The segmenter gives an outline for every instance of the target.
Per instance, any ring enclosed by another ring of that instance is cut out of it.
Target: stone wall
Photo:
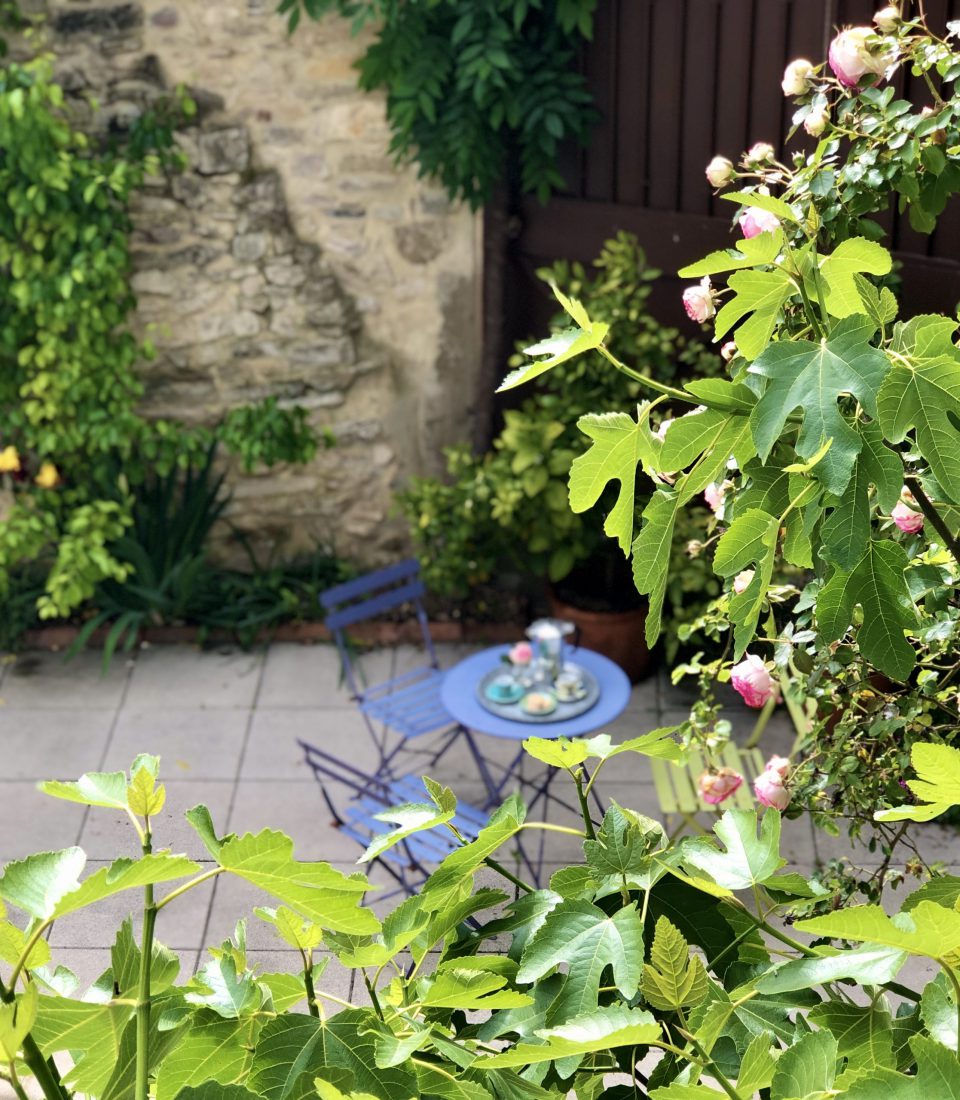
[[[289,555],[324,543],[365,564],[379,563],[403,550],[403,525],[391,512],[392,490],[411,473],[436,470],[442,445],[469,436],[479,381],[479,248],[477,220],[409,169],[397,170],[387,155],[389,136],[381,100],[357,90],[352,62],[364,46],[335,15],[288,36],[272,0],[51,0],[43,6],[59,74],[75,106],[93,93],[99,105],[86,109],[85,125],[94,131],[120,129],[168,88],[185,83],[200,106],[196,123],[179,136],[190,165],[182,175],[155,181],[136,202],[134,247],[137,325],[156,344],[157,358],[143,366],[149,413],[209,422],[234,405],[271,394],[309,408],[314,425],[331,427],[338,443],[306,467],[232,475],[231,522],[268,549]]]

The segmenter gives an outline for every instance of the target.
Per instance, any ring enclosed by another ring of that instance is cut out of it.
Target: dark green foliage
[[[357,63],[361,88],[386,92],[388,117],[393,133],[391,149],[399,160],[416,160],[422,174],[438,180],[451,196],[462,198],[478,208],[515,155],[523,189],[544,198],[565,184],[557,168],[557,151],[567,138],[585,143],[594,113],[585,83],[573,66],[579,41],[590,37],[596,0],[431,0],[415,3],[387,0],[282,0],[278,10],[287,17],[292,32],[304,14],[315,21],[332,12],[352,20],[355,31],[369,22],[377,23],[377,37]]]
[[[98,585],[92,600],[93,609],[72,649],[78,651],[99,628],[109,627],[103,657],[108,664],[118,646],[128,652],[136,643],[145,627],[178,624],[197,625],[201,642],[210,630],[229,634],[244,644],[251,644],[261,632],[282,622],[321,618],[318,593],[348,576],[343,564],[331,553],[322,551],[289,565],[261,567],[249,547],[250,572],[227,569],[209,560],[209,538],[216,525],[221,522],[230,499],[224,489],[224,475],[215,470],[216,439],[201,458],[185,468],[150,474],[136,490],[129,528],[109,549],[128,573],[122,582],[107,580]]]

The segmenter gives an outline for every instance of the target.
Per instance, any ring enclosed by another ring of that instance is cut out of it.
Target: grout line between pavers
[[[230,799],[223,828],[229,829],[236,801],[238,787],[263,684],[269,651],[267,645],[264,649],[256,684],[245,727],[243,740],[235,769]],[[194,972],[198,968],[206,946],[213,909],[218,890],[220,875],[213,880],[205,916]]]

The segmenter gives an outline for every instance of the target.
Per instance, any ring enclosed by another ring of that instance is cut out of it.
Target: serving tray
[[[538,725],[564,721],[579,716],[593,707],[600,698],[600,688],[597,680],[590,671],[573,662],[566,662],[565,669],[574,670],[579,674],[585,693],[581,698],[567,702],[557,699],[557,708],[548,714],[529,714],[522,707],[522,699],[512,703],[498,703],[486,697],[486,690],[491,681],[504,674],[504,665],[499,665],[492,669],[481,679],[476,691],[478,700],[485,709],[496,716],[520,723]],[[529,691],[553,691],[549,685],[537,683]]]

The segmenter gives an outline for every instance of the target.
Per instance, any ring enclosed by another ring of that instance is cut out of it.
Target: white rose
[[[716,155],[708,164],[706,170],[706,178],[713,188],[721,188],[731,181],[734,174],[734,166],[728,158]]]
[[[810,77],[814,70],[812,63],[803,58],[792,61],[786,68],[782,80],[782,89],[785,96],[800,96],[806,93],[810,88]]]

